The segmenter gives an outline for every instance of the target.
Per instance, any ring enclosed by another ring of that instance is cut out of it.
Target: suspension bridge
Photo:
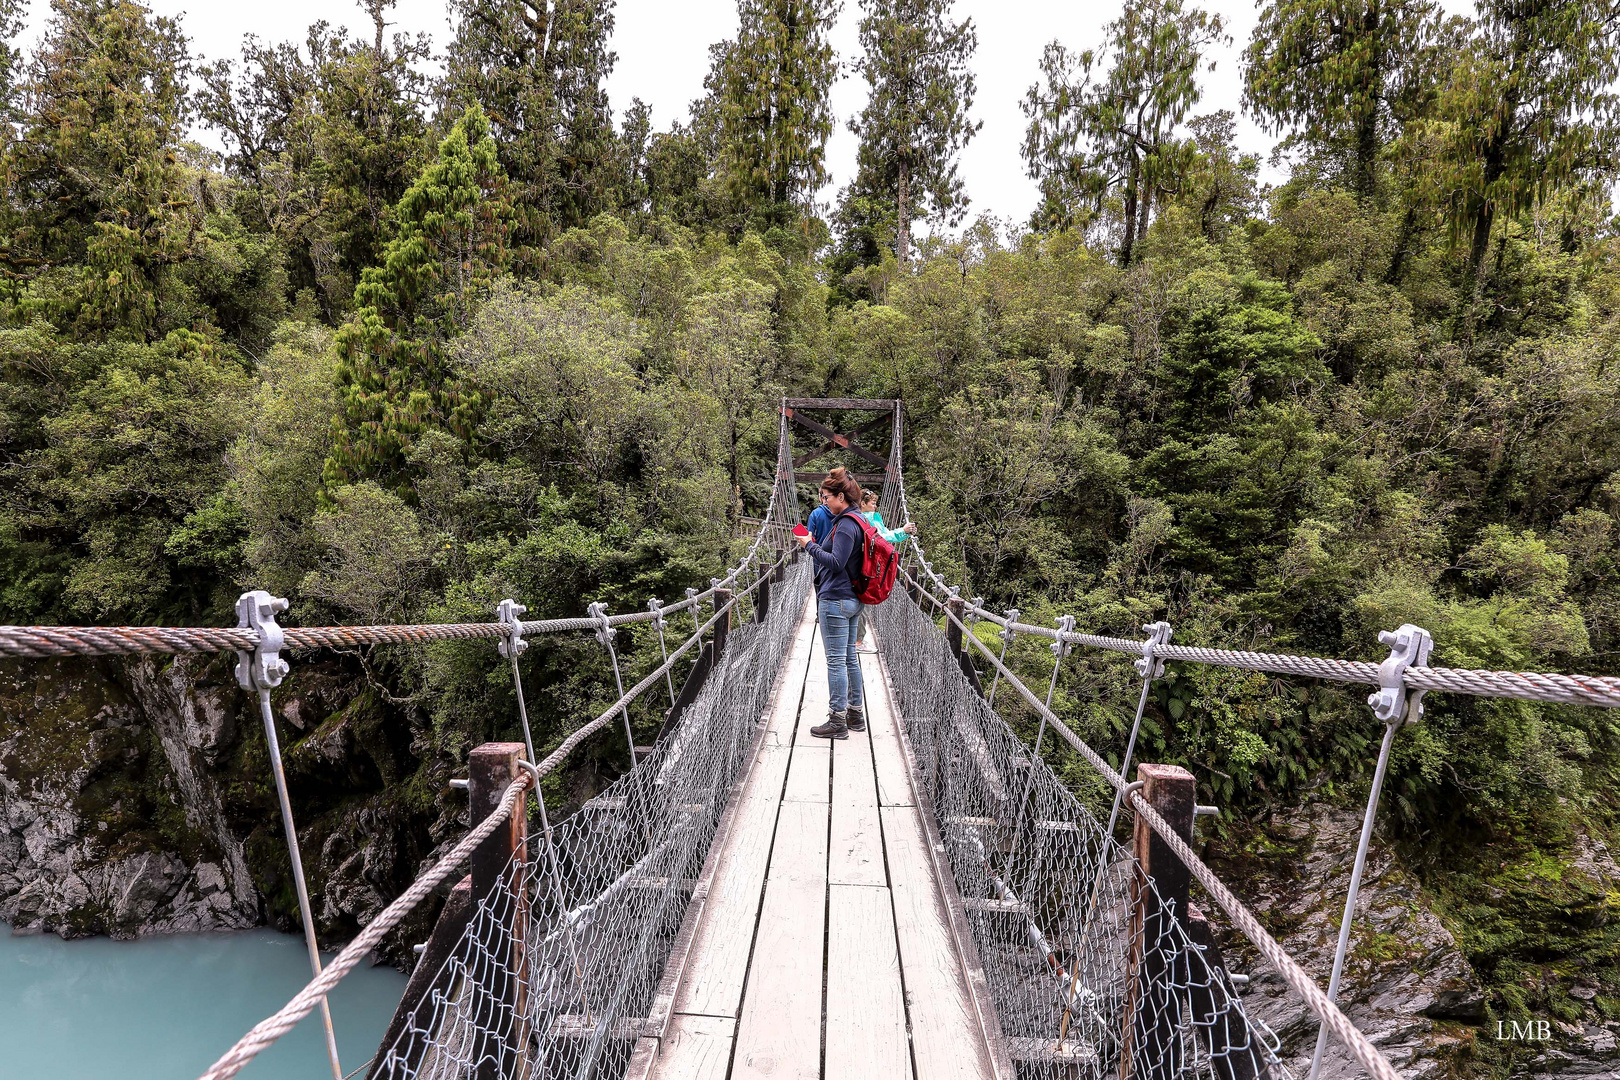
[[[1335,1003],[1386,764],[1398,729],[1418,719],[1428,691],[1620,708],[1620,678],[1431,668],[1427,632],[1407,625],[1381,635],[1390,657],[1375,663],[1170,644],[1170,627],[1156,622],[1141,640],[1076,633],[1072,617],[1045,628],[963,597],[934,571],[921,541],[906,542],[899,588],[868,613],[879,651],[863,657],[869,730],[831,744],[808,736],[828,708],[810,565],[793,541],[804,465],[833,450],[879,470],[856,477],[881,488],[887,521],[909,522],[902,464],[903,410],[896,400],[784,399],[772,493],[743,556],[706,590],[640,611],[535,621],[512,599],[486,624],[281,628],[285,603],[259,591],[241,597],[237,628],[0,627],[0,655],[22,657],[235,651],[239,683],[259,700],[314,976],[300,993],[224,1052],[202,1080],[228,1079],[312,1012],[323,1012],[333,1075],[375,1078],[683,1078],[985,1078],[1284,1080],[1314,1076],[1326,1057],[1351,1062],[1377,1080],[1399,1074]],[[318,952],[270,701],[295,649],[488,640],[513,676],[523,741],[474,747],[468,758],[469,832],[325,965]],[[1385,729],[1327,989],[1300,967],[1193,849],[1195,777],[1179,767],[1132,762],[1145,703],[1169,660],[1372,686],[1369,707]],[[408,913],[449,890],[383,1042],[372,1059],[344,1073],[324,998]],[[530,637],[591,633],[612,660],[617,700],[537,760],[519,673]],[[1122,768],[1115,770],[1051,709],[1059,668],[1076,647],[1133,655],[1141,693]],[[1277,1036],[1243,1009],[1244,975],[1226,968],[1220,942],[1239,934],[1321,1023],[1311,1065],[1283,1060]],[[634,766],[565,819],[553,820],[538,785],[590,740],[623,737]],[[1113,792],[1106,816],[1064,785],[1041,754],[1049,737],[1067,744]],[[626,689],[614,637],[629,623],[655,628],[663,663]],[[1030,685],[1007,663],[1008,644],[1020,634],[1049,640],[1054,664]],[[652,745],[636,746],[629,705],[665,693],[671,705]],[[1026,744],[996,711],[1012,695],[1040,719],[1036,740]],[[875,417],[848,435],[815,418],[828,410]],[[795,458],[790,429],[808,429],[823,445]],[[981,619],[997,626],[998,649],[972,630]],[[887,427],[887,456],[867,445]],[[672,642],[676,615],[693,631]]]

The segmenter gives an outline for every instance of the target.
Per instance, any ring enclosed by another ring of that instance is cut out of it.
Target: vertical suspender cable
[[[322,972],[317,937],[270,699],[270,690],[281,683],[290,668],[279,655],[285,637],[274,616],[288,608],[288,602],[259,589],[240,595],[236,606],[239,628],[256,630],[260,641],[252,652],[238,651],[237,678],[243,689],[257,693],[291,866],[312,973],[317,978]],[[329,1062],[335,1080],[343,1080],[329,1004],[323,995],[321,1004]]]

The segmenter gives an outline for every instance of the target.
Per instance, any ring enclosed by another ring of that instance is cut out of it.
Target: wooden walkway
[[[960,954],[945,893],[940,890],[881,664],[870,654],[862,658],[869,732],[834,742],[812,738],[808,728],[825,720],[828,708],[824,657],[811,606],[806,608],[749,772],[737,791],[697,889],[650,1027],[664,1034],[643,1036],[628,1075],[639,1080],[993,1080],[999,1075],[968,980],[975,961]]]

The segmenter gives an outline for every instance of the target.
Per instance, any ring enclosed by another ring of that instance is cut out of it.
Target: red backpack
[[[890,595],[898,574],[899,557],[894,546],[880,535],[872,524],[859,511],[849,510],[844,513],[852,515],[862,528],[865,540],[858,568],[852,563],[848,568],[852,586],[859,601],[866,605],[880,604]]]

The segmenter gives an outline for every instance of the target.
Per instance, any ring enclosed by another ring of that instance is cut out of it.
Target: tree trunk
[[[1416,208],[1409,205],[1405,213],[1395,242],[1392,260],[1384,279],[1385,284],[1398,287],[1404,275],[1407,250],[1411,243],[1415,232],[1416,222]]]
[[[1383,48],[1374,43],[1370,67],[1371,73],[1370,81],[1376,86],[1370,105],[1365,105],[1356,123],[1356,137],[1354,189],[1359,196],[1370,199],[1373,195],[1376,179],[1376,163],[1379,150],[1378,129],[1378,114],[1383,82]],[[1363,21],[1364,40],[1375,43],[1379,41],[1381,14],[1380,4],[1375,1],[1367,5]]]
[[[909,179],[907,163],[903,155],[899,164],[896,250],[898,263],[903,268],[908,264],[909,254],[909,237],[910,215],[908,183]]]
[[[1128,179],[1124,198],[1123,217],[1123,233],[1120,251],[1120,265],[1127,268],[1130,264],[1135,238],[1136,217],[1138,206],[1138,167],[1133,163]]]
[[[1136,236],[1138,241],[1145,241],[1150,220],[1155,191],[1153,187],[1149,186],[1142,189]]]

